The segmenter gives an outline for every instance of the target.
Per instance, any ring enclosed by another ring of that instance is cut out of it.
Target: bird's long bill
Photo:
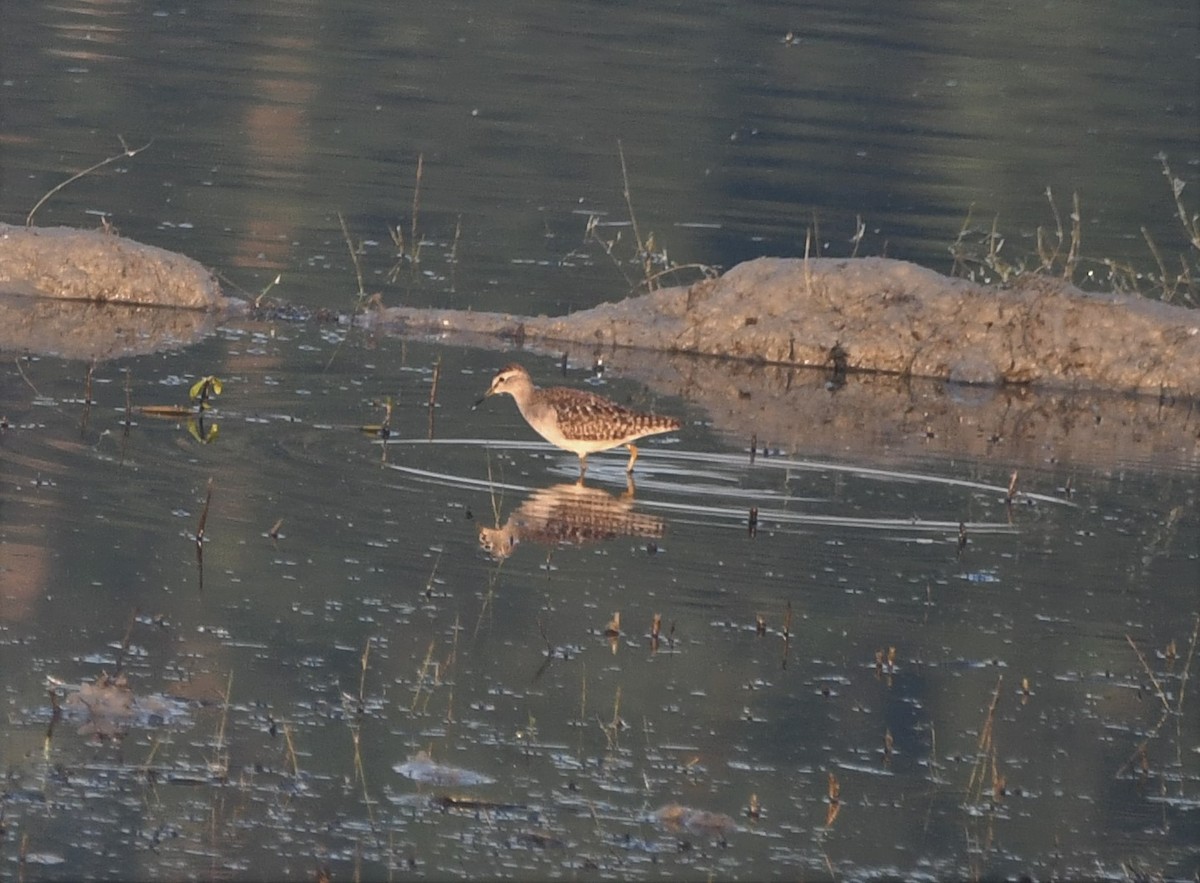
[[[494,394],[494,385],[493,385],[473,404],[472,409],[473,410],[477,409],[487,398]]]
[[[489,388],[483,395],[483,396],[474,403],[471,410],[477,409],[486,399],[494,394],[496,385],[495,381],[494,379],[492,384]]]

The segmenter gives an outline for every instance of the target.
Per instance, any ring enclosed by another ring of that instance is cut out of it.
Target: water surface
[[[26,879],[282,878],[516,877],[733,878],[1196,876],[1199,720],[1191,689],[1200,570],[1194,448],[1084,447],[1053,457],[1015,434],[969,448],[886,446],[720,426],[698,402],[594,366],[593,352],[524,354],[366,335],[339,322],[234,322],[197,345],[96,364],[9,353],[0,370],[0,668],[3,672],[3,866]],[[282,274],[272,293],[306,306],[348,311],[360,288],[338,213],[356,246],[364,289],[387,302],[526,312],[573,310],[624,294],[636,274],[616,142],[623,146],[638,226],[676,261],[726,266],[758,254],[801,255],[814,221],[823,253],[851,254],[857,215],[866,226],[860,252],[909,258],[940,270],[971,206],[982,229],[996,217],[1016,257],[1032,250],[1034,233],[1080,193],[1085,254],[1154,270],[1140,227],[1170,256],[1185,250],[1157,153],[1190,183],[1200,156],[1192,66],[1197,13],[1185,4],[1054,4],[1030,11],[852,6],[516,4],[94,4],[5,7],[0,35],[0,219],[18,223],[48,189],[127,144],[149,148],[66,187],[38,210],[37,223],[95,226],[102,215],[127,235],[194,256],[252,295]],[[682,432],[644,445],[631,495],[620,453],[595,456],[580,490],[575,456],[540,445],[507,398],[470,410],[498,367],[519,358],[541,383],[565,382],[685,418]],[[141,406],[187,404],[189,387],[211,374],[224,389],[202,422],[150,417]],[[895,421],[916,426],[932,392],[913,387]],[[620,266],[583,235],[590,214],[601,216]],[[412,261],[414,192],[420,155],[419,260]],[[389,439],[365,431],[393,402]],[[1187,403],[1164,403],[1164,422],[1187,424]],[[403,229],[408,257],[398,256],[388,226]],[[211,484],[199,559],[196,536]],[[124,676],[128,693],[97,679]]]

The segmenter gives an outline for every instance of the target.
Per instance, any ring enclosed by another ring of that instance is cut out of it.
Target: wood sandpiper
[[[577,454],[580,460],[580,480],[585,475],[588,454],[624,445],[631,453],[625,472],[632,472],[638,453],[635,441],[643,437],[676,430],[682,426],[678,419],[631,410],[589,391],[563,387],[541,388],[534,385],[528,372],[520,364],[510,364],[502,369],[494,378],[489,389],[476,405],[492,395],[507,393],[514,398],[521,414],[531,428],[552,444]]]

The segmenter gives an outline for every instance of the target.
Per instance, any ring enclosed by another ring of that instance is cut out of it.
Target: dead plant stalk
[[[122,158],[132,158],[147,148],[153,143],[153,138],[140,148],[130,149],[123,136],[117,135],[118,139],[121,143],[123,150],[119,153],[109,157],[73,175],[54,187],[42,196],[29,212],[26,218],[26,227],[33,227],[33,217],[40,207],[55,194],[74,182]]]

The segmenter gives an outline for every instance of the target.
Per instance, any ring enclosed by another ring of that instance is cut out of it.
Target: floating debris
[[[841,806],[840,797],[840,784],[837,778],[833,772],[828,772],[827,801],[828,799],[827,813],[825,823],[825,828],[831,828],[839,815]]]
[[[525,805],[486,800],[464,795],[444,794],[433,797],[430,801],[430,805],[446,810],[485,811],[490,813],[505,812],[509,813],[518,812],[526,812],[530,809]]]
[[[756,821],[761,818],[762,810],[760,802],[757,793],[751,793],[746,811],[747,817]]]
[[[615,611],[604,631],[604,636],[611,638],[619,637],[621,633],[620,626],[621,620],[620,611]]]
[[[510,845],[522,847],[542,849],[561,849],[566,847],[566,841],[548,831],[534,830],[517,832],[510,840]]]
[[[434,762],[427,752],[422,751],[410,757],[407,761],[393,766],[393,770],[403,776],[424,784],[465,787],[492,784],[495,780],[488,776],[474,771]]]
[[[729,815],[685,807],[676,803],[669,803],[658,809],[651,817],[654,821],[672,830],[682,830],[695,835],[704,835],[723,838],[727,833],[736,830],[736,823]]]
[[[121,737],[129,726],[159,726],[186,716],[185,705],[160,695],[136,696],[130,688],[124,675],[112,676],[102,672],[92,684],[68,685],[53,678],[49,678],[52,700],[67,718],[86,718],[77,731],[82,735],[95,736],[102,739]],[[56,689],[65,691],[65,699],[58,705]]]

